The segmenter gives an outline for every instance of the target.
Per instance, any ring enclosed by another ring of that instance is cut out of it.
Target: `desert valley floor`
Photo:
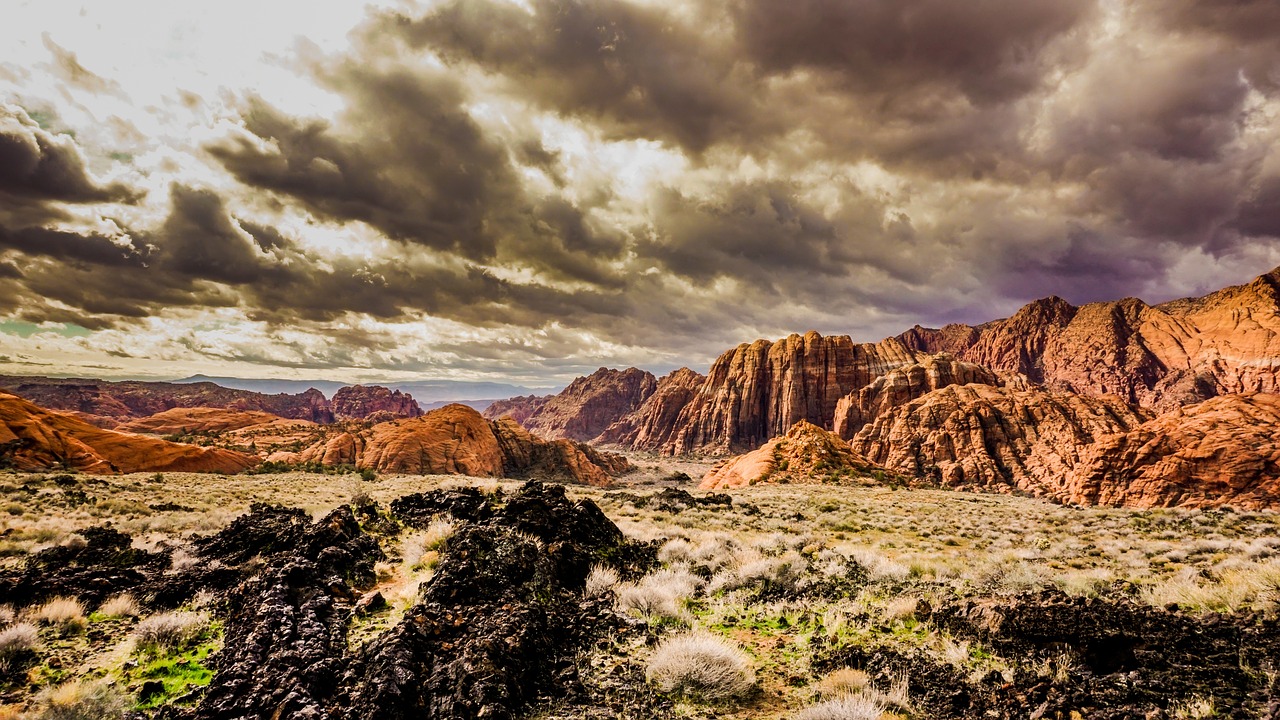
[[[786,718],[1148,718],[1275,717],[1280,652],[1280,516],[1270,510],[1081,508],[1023,497],[889,486],[866,476],[835,485],[754,485],[721,495],[699,492],[691,482],[712,465],[632,455],[638,469],[610,489],[552,486],[454,476],[279,474],[217,475],[174,473],[110,476],[16,473],[0,476],[0,598],[0,717],[107,717],[126,710],[142,717],[241,717],[276,709],[276,717]],[[61,701],[90,714],[56,714]],[[703,662],[702,676],[683,666]]]

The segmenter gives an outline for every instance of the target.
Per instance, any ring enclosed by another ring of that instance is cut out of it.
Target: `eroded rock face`
[[[861,430],[850,443],[855,452],[888,469],[950,487],[1008,493],[1015,489],[1064,502],[1079,502],[1064,482],[1090,444],[1110,434],[1132,431],[1153,416],[1151,412],[1132,407],[1114,397],[1089,397],[1037,388],[1025,390],[974,384],[946,386],[889,411]]]
[[[246,454],[218,448],[209,448],[171,442],[151,437],[102,429],[71,416],[46,410],[13,395],[0,392],[0,455],[13,467],[23,470],[62,468],[94,474],[106,474],[161,471],[234,473],[256,465],[259,459]]]
[[[120,421],[151,416],[173,408],[220,408],[242,411],[264,411],[280,417],[323,423],[333,422],[334,418],[328,401],[320,391],[313,389],[297,394],[269,394],[225,388],[209,382],[177,383],[129,381],[111,382],[98,380],[11,376],[0,376],[0,388],[24,398],[42,407],[62,411],[73,411]]]
[[[609,470],[604,465],[622,461],[621,468],[615,464],[612,469],[615,474],[620,474],[629,468],[624,457],[611,456],[605,461],[605,455],[586,446],[564,439],[546,441],[536,437],[508,417],[491,422],[504,458],[504,476],[531,479],[553,479],[570,475],[577,482],[604,487],[612,484]],[[588,452],[600,461],[594,461]]]
[[[600,452],[569,440],[544,440],[530,433],[508,417],[490,422],[469,406],[452,404],[429,412],[418,418],[382,422],[364,430],[337,431],[299,452],[279,452],[269,455],[268,461],[296,464],[352,465],[385,473],[428,474],[460,474],[474,476],[553,480],[605,486],[611,483],[610,476],[627,472],[631,469],[625,458]]]
[[[975,383],[999,386],[1005,383],[996,373],[978,365],[961,361],[949,354],[944,353],[925,358],[921,362],[897,368],[877,378],[866,386],[840,399],[834,412],[833,431],[843,439],[851,439],[863,427],[890,410],[942,387]]]
[[[1228,395],[1167,412],[1124,433],[1101,438],[1082,452],[1080,461],[1066,479],[1066,494],[1079,503],[1144,507],[1163,506],[1197,507],[1224,504],[1248,508],[1274,508],[1280,503],[1280,395],[1268,394]]]
[[[596,442],[619,445],[638,450],[657,450],[669,443],[673,434],[677,430],[680,415],[693,400],[706,381],[705,377],[687,368],[681,368],[659,379],[655,390],[636,411],[625,416],[612,424],[596,438]]]
[[[847,443],[833,433],[802,420],[798,422],[783,436],[769,441],[754,451],[732,458],[705,476],[699,487],[704,490],[740,487],[760,482],[811,483],[846,480],[880,469],[853,452]]]
[[[496,401],[487,407],[481,414],[486,418],[492,420],[496,420],[503,417],[509,417],[524,426],[532,415],[554,396],[541,396],[529,395],[515,397]]]
[[[854,344],[848,336],[825,337],[812,331],[803,336],[793,335],[776,342],[761,340],[739,346],[716,359],[702,387],[670,426],[659,426],[659,420],[638,430],[636,435],[648,438],[649,445],[666,454],[685,454],[695,452],[722,454],[752,450],[803,420],[828,429],[839,400],[892,369],[917,361],[919,355],[893,338],[877,344]]]
[[[395,418],[414,418],[422,415],[423,411],[411,395],[381,386],[353,385],[337,390],[330,403],[336,420],[362,420],[374,418],[381,420],[387,420]]]
[[[267,425],[282,420],[280,417],[263,411],[240,411],[221,408],[175,408],[119,425],[115,429],[128,432],[162,435],[202,432],[220,433]],[[306,421],[291,421],[296,423]]]
[[[1150,306],[1135,298],[1075,307],[1056,297],[1030,303],[1013,317],[975,327],[951,326],[938,331],[915,327],[898,338],[910,348],[927,352],[949,351],[962,359],[999,371],[1018,372],[1051,387],[1092,395],[1114,394],[1131,403],[1163,411],[1223,394],[1280,391],[1280,268],[1241,286],[1229,287],[1206,296]]]
[[[537,435],[551,439],[592,440],[621,418],[637,410],[656,389],[657,381],[651,373],[635,368],[620,370],[601,368],[589,376],[576,378],[562,393],[543,399],[540,403],[535,397],[527,413],[516,412],[515,420]],[[500,417],[492,405],[486,412],[487,416],[494,418]],[[519,419],[518,414],[525,414],[525,419]]]

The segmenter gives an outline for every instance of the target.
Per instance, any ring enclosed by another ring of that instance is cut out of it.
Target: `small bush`
[[[378,474],[373,468],[365,468],[358,471],[362,480],[368,482],[375,482],[378,478]]]
[[[797,716],[797,720],[878,720],[886,710],[886,706],[874,698],[864,695],[851,695],[832,699],[806,709]]]
[[[824,697],[834,697],[855,694],[862,691],[870,685],[870,679],[864,671],[851,668],[842,668],[829,673],[819,684],[819,689]]]
[[[36,627],[28,623],[18,623],[0,630],[0,659],[9,659],[35,649],[39,642],[38,632]]]
[[[135,598],[131,595],[126,593],[109,598],[99,607],[99,611],[103,616],[116,618],[129,617],[138,617],[141,613],[141,609]]]
[[[126,697],[104,682],[73,682],[47,689],[37,696],[36,703],[37,710],[30,716],[35,720],[117,720],[123,717],[130,704]]]
[[[33,617],[39,623],[52,626],[63,634],[73,633],[84,629],[86,622],[84,615],[84,607],[79,601],[73,598],[60,597],[49,600],[35,611]]]
[[[701,579],[684,569],[661,569],[643,578],[636,584],[626,583],[620,584],[615,588],[616,606],[619,611],[632,613],[648,618],[668,618],[679,619],[685,616],[684,601],[695,593],[701,585]]]
[[[712,700],[745,696],[755,687],[755,675],[749,658],[743,650],[721,638],[705,633],[689,633],[669,638],[660,644],[653,654],[646,670],[646,678],[665,692],[679,693]]]
[[[139,646],[144,649],[155,649],[174,650],[184,646],[196,638],[208,628],[209,618],[206,613],[180,611],[157,614],[142,620],[134,630],[134,636]]]
[[[619,583],[619,576],[616,570],[607,566],[598,565],[593,567],[585,581],[584,593],[585,597],[598,597],[613,590]]]

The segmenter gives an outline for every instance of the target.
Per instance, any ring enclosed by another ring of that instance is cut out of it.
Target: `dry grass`
[[[49,600],[32,612],[31,617],[38,623],[51,626],[61,634],[70,634],[83,630],[87,624],[83,605],[77,599],[62,597]]]
[[[59,686],[48,688],[36,697],[36,711],[28,715],[32,720],[120,720],[130,705],[127,698],[104,681],[88,682],[73,681]]]
[[[591,598],[598,597],[614,590],[619,582],[619,576],[616,570],[607,566],[597,565],[592,568],[586,579],[584,589],[584,596]]]
[[[39,645],[39,637],[37,628],[29,623],[21,622],[9,626],[0,631],[0,660],[11,658],[36,649]]]
[[[140,648],[152,650],[173,650],[181,648],[200,636],[209,626],[210,618],[206,613],[200,612],[178,611],[156,614],[140,621],[134,630],[133,635]]]
[[[750,659],[742,649],[715,635],[699,632],[679,635],[666,639],[656,648],[646,668],[646,678],[665,692],[674,693],[712,700],[741,697],[752,691],[757,683]]]
[[[140,616],[142,612],[140,605],[131,594],[126,593],[111,597],[104,601],[99,608],[98,612],[107,617],[119,618]]]
[[[876,698],[860,694],[828,700],[806,709],[797,715],[797,720],[878,720],[888,708]]]

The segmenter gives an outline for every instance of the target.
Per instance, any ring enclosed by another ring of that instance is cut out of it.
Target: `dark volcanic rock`
[[[360,650],[344,676],[336,699],[344,717],[369,719],[416,718],[512,718],[517,710],[566,677],[568,651],[580,644],[600,611],[577,595],[593,559],[608,557],[624,544],[620,531],[590,502],[569,503],[562,487],[529,483],[488,521],[466,525],[451,538],[435,574],[423,590],[420,603],[410,609],[401,623]]]
[[[476,521],[485,520],[492,516],[492,508],[487,498],[476,488],[460,488],[458,489],[440,489],[404,496],[391,503],[391,510],[396,517],[409,526],[425,528],[434,516],[446,513],[461,521]]]
[[[100,526],[78,531],[84,542],[52,547],[29,556],[21,569],[0,574],[0,598],[21,607],[59,596],[76,597],[91,607],[111,595],[135,589],[144,584],[150,574],[158,573],[171,563],[168,553],[151,553],[131,548],[132,538],[108,526]]]

